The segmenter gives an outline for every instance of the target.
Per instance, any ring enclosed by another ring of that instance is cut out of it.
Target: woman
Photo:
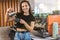
[[[35,18],[33,16],[31,12],[31,6],[30,6],[30,3],[28,1],[23,1],[20,3],[20,13],[18,13],[16,15],[17,18],[19,18],[20,20],[19,22],[17,22],[17,24],[16,24],[16,30],[17,30],[15,34],[14,40],[31,40],[31,37],[30,37],[30,32],[33,32],[34,24],[35,22],[34,22],[35,21]],[[15,19],[14,15],[12,18],[10,16],[9,21],[11,21]],[[7,17],[5,18],[8,19]],[[7,15],[6,16],[7,16]]]

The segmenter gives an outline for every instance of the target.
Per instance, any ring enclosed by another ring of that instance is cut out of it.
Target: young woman
[[[34,23],[35,19],[32,14],[31,11],[31,7],[29,2],[27,1],[22,1],[20,4],[20,13],[18,13],[17,12],[16,17],[20,19],[19,23],[18,21],[16,25],[16,30],[17,30],[15,34],[14,40],[31,40],[30,33],[31,32],[33,32],[34,25],[35,21]],[[9,18],[9,22],[10,21],[15,19],[14,16],[11,18]],[[7,17],[6,19],[8,19]]]

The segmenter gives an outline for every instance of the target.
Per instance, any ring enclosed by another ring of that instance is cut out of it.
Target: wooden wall
[[[5,14],[7,9],[11,7],[12,8],[13,8],[15,12],[19,12],[20,6],[20,0],[0,0],[0,27],[7,26],[11,26],[15,23],[14,22],[10,22],[6,24],[5,21]]]

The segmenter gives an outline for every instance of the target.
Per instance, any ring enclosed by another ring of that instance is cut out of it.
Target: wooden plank
[[[4,12],[3,15],[3,19],[4,23],[3,21],[4,25],[2,26],[6,26],[5,23],[5,0],[3,2],[3,8]]]
[[[17,9],[16,7],[18,13],[18,0],[16,1]]]
[[[0,28],[1,26],[1,0],[0,1]]]
[[[3,28],[3,13],[2,15],[3,11],[3,0],[1,3],[1,25]]]
[[[6,0],[3,0],[2,5],[2,13],[3,17],[2,15],[3,23],[3,28],[4,26],[4,6],[5,8],[4,1]]]
[[[10,1],[12,2],[12,7],[14,11],[14,0]]]
[[[16,0],[16,7],[18,13],[18,0]]]
[[[15,6],[15,12],[17,12],[17,1],[15,0],[15,4],[14,2]]]
[[[19,13],[20,11],[20,0],[18,0],[18,9],[17,7]]]

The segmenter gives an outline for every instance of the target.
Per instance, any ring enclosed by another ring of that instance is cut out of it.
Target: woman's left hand
[[[20,23],[23,24],[27,23],[22,19],[20,19]]]

